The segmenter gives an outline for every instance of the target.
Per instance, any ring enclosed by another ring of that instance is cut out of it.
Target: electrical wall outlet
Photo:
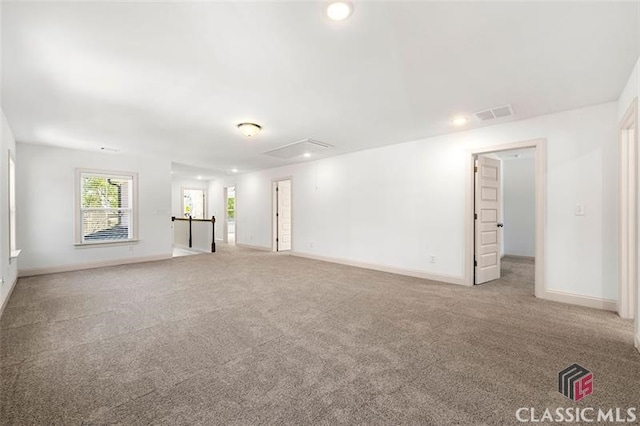
[[[314,247],[314,243],[313,242],[309,242],[309,248],[313,248]]]
[[[431,255],[430,258],[430,263],[436,263],[436,257],[435,255]]]

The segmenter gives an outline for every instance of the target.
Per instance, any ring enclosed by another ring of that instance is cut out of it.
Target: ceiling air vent
[[[508,117],[514,115],[511,105],[506,105],[502,106],[496,107],[490,109],[476,112],[475,115],[479,121],[485,121],[492,120],[498,118]]]
[[[324,151],[333,147],[326,143],[307,138],[287,145],[264,152],[264,154],[281,158],[291,158],[303,155],[307,153],[315,153]]]

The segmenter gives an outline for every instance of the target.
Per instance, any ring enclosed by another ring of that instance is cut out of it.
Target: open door
[[[501,267],[500,260],[500,234],[499,229],[503,224],[499,223],[501,186],[500,165],[500,160],[484,156],[478,156],[476,161],[475,174],[475,253],[474,257],[475,273],[475,284],[480,284],[500,278]]]
[[[223,238],[224,243],[235,244],[236,240],[236,187],[226,187],[224,191],[224,203],[225,211],[224,215]]]
[[[291,180],[283,180],[275,183],[276,199],[276,251],[284,251],[291,250],[292,232],[291,226],[292,222],[291,217]]]

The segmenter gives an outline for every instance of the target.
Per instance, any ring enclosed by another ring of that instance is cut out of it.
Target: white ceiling
[[[208,181],[210,180],[214,180],[224,175],[231,175],[236,174],[232,171],[222,171],[179,163],[173,162],[171,164],[171,173],[173,179],[185,179],[192,180],[196,179]]]
[[[357,2],[351,19],[337,23],[324,18],[321,3],[159,3],[25,3],[3,3],[2,21],[3,107],[18,141],[96,150],[105,145],[125,153],[157,155],[181,164],[224,173],[236,167],[240,172],[290,163],[303,159],[278,159],[261,153],[308,137],[334,145],[328,156],[456,131],[449,123],[451,116],[511,103],[516,116],[481,125],[524,118],[617,99],[638,57],[638,3],[371,3]],[[256,121],[265,129],[257,136],[248,140],[234,126],[241,121]],[[481,126],[474,119],[466,128]]]

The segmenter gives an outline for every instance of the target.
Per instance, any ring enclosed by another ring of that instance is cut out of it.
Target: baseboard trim
[[[18,279],[17,275],[11,286],[7,294],[6,298],[3,302],[1,307],[0,308],[0,318],[1,318],[7,305],[9,300],[16,285],[18,280]]]
[[[252,245],[241,243],[236,243],[235,245],[239,247],[257,250],[264,251],[271,251],[271,248],[269,247],[260,246]]]
[[[639,333],[635,335],[635,345],[636,349],[640,352],[640,333]]]
[[[420,271],[377,264],[349,260],[331,257],[323,256],[291,251],[289,255],[310,259],[356,267],[401,275],[446,283],[467,286],[464,281],[464,277],[460,277],[427,273]]]
[[[599,309],[610,311],[617,312],[617,301],[611,299],[599,298],[552,290],[545,290],[545,291],[541,298],[544,299],[564,303],[582,306]]]
[[[75,271],[99,268],[104,267],[115,266],[163,260],[172,259],[172,254],[168,254],[166,255],[159,255],[133,258],[83,263],[79,264],[65,265],[39,268],[21,269],[17,272],[19,277],[26,277],[49,274]]]

